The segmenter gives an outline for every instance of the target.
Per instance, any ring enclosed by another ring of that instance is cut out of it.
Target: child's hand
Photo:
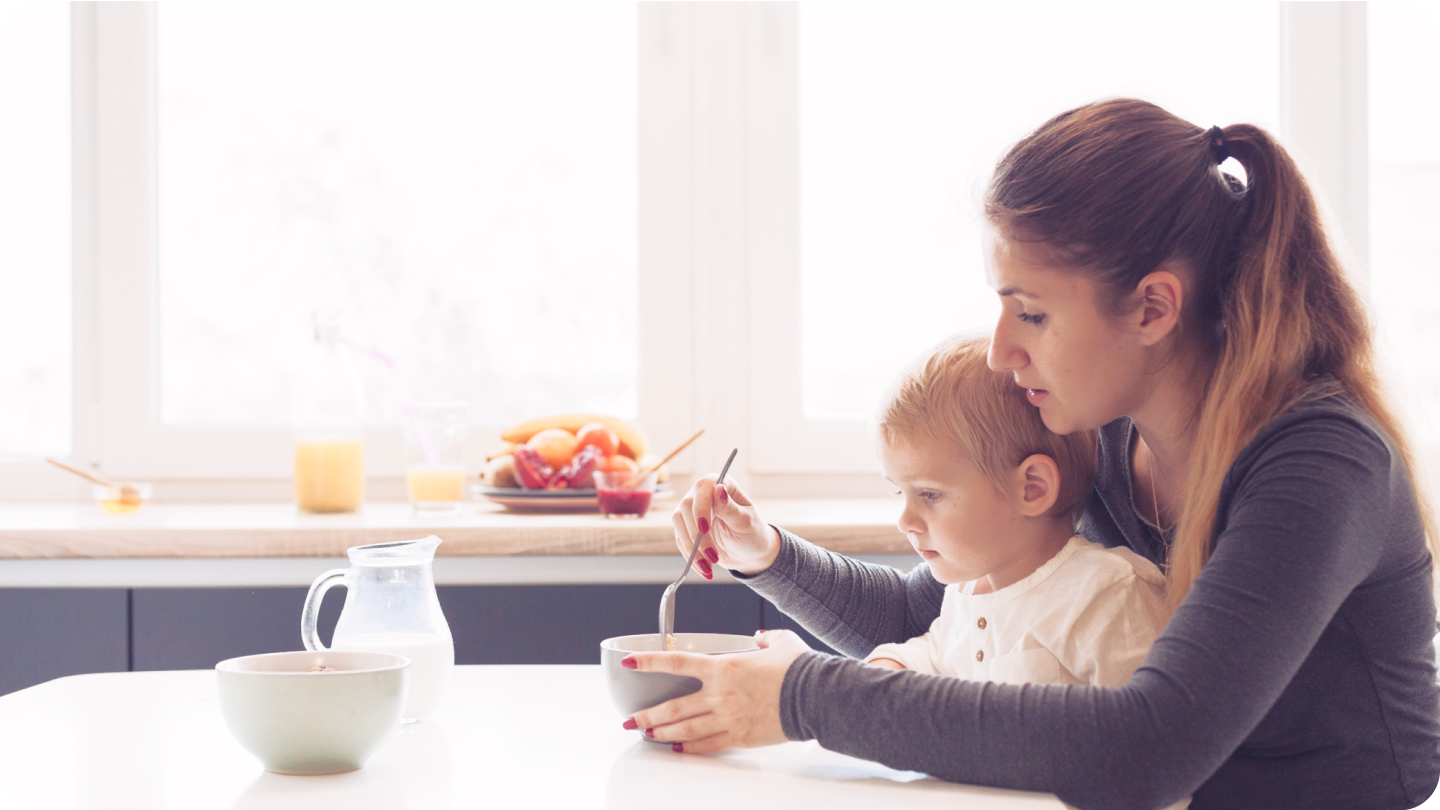
[[[868,665],[876,666],[898,670],[903,670],[907,668],[901,663],[893,659],[885,658],[877,658],[866,662]]]
[[[698,480],[677,507],[672,516],[676,543],[681,554],[687,557],[696,538],[703,534],[700,553],[696,557],[695,568],[703,577],[712,578],[712,564],[716,563],[745,574],[756,574],[768,569],[779,553],[780,541],[778,533],[760,517],[750,500],[735,482],[728,481],[723,487],[716,487],[716,474]]]

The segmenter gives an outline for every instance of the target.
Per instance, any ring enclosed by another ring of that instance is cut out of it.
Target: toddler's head
[[[983,338],[950,338],[901,373],[886,396],[876,418],[877,448],[887,480],[898,487],[906,505],[898,524],[941,582],[962,582],[989,576],[995,589],[1019,580],[1049,559],[1072,534],[1072,518],[1089,496],[1095,470],[1096,432],[1084,431],[1062,436],[1050,432],[1009,375],[989,369],[986,359],[989,341]]]

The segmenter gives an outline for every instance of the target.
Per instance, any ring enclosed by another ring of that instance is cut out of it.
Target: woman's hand
[[[779,554],[780,538],[774,528],[762,520],[750,500],[734,482],[727,482],[724,486],[716,487],[716,474],[698,480],[677,507],[672,516],[676,543],[681,555],[688,557],[695,539],[704,534],[695,564],[696,570],[708,579],[712,576],[711,565],[716,563],[743,574],[757,574],[769,568]]]
[[[780,694],[786,672],[795,659],[811,649],[793,631],[781,630],[756,633],[760,651],[716,656],[675,652],[633,653],[621,662],[628,667],[632,660],[637,671],[662,672],[693,677],[702,681],[701,691],[638,712],[624,723],[626,729],[641,728],[655,740],[673,743],[672,750],[688,753],[707,753],[734,748],[758,747],[786,742],[779,714]]]

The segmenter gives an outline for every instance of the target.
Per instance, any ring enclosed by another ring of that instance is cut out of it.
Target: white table
[[[363,810],[377,808],[514,807],[613,808],[659,807],[682,799],[685,810],[892,806],[978,810],[1054,810],[1064,806],[1051,796],[950,784],[826,751],[812,741],[710,756],[680,755],[625,731],[609,702],[599,666],[458,666],[441,714],[431,721],[398,730],[361,771],[331,776],[282,776],[269,773],[230,736],[221,716],[213,671],[96,674],[66,677],[0,698],[0,807],[54,810],[66,808],[274,808]]]

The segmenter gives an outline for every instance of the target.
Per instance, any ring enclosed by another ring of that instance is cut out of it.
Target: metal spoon
[[[700,533],[695,539],[685,565],[677,579],[667,587],[662,597],[659,612],[660,635],[663,643],[661,648],[669,652],[674,649],[673,633],[674,619],[675,593],[683,583],[694,562],[703,537],[706,533]],[[730,466],[738,452],[738,448],[732,450],[717,480],[716,485],[723,485]]]

